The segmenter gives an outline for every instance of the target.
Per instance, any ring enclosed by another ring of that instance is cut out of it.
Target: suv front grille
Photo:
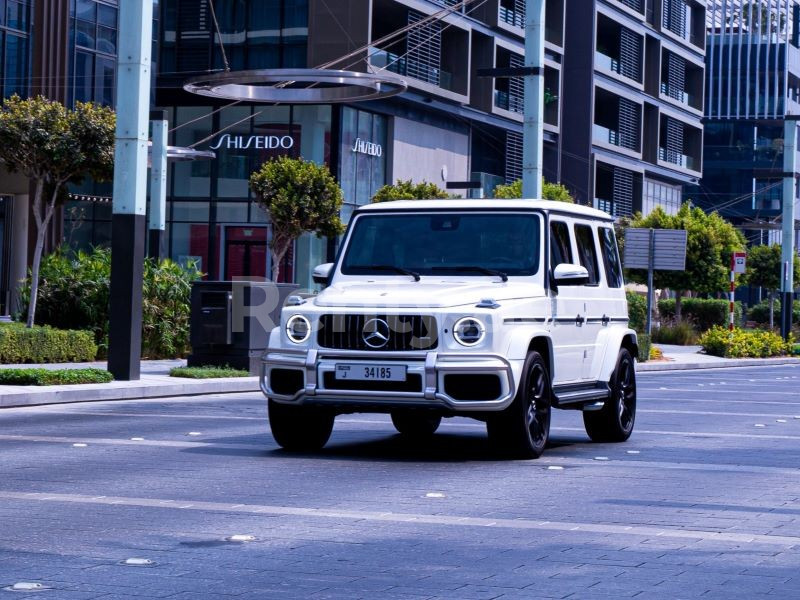
[[[338,315],[327,314],[320,317],[320,327],[317,340],[320,347],[333,349],[371,351],[406,351],[435,349],[438,345],[436,320],[433,316],[415,315]],[[370,334],[378,332],[377,336],[370,337]]]

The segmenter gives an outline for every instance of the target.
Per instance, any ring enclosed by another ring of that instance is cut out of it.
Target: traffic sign
[[[731,268],[734,273],[744,273],[746,270],[746,252],[735,252],[732,256],[732,263]]]

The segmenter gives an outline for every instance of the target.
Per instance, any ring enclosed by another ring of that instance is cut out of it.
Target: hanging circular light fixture
[[[183,87],[188,92],[208,97],[241,101],[287,104],[319,104],[342,103],[373,100],[389,97],[404,92],[408,86],[405,80],[392,74],[322,69],[264,69],[232,72],[228,71],[200,76],[187,81]]]

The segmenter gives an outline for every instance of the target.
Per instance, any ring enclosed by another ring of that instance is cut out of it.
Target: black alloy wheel
[[[526,359],[520,385],[514,400],[507,409],[496,415],[491,415],[487,421],[487,429],[491,444],[503,454],[513,458],[528,459],[539,458],[548,443],[551,417],[551,384],[550,377],[543,358],[538,352],[531,351]]]
[[[583,415],[586,432],[594,442],[624,442],[629,438],[633,431],[636,413],[636,386],[635,363],[630,351],[623,347],[619,353],[617,363],[610,381],[610,396],[600,411],[584,411]]]

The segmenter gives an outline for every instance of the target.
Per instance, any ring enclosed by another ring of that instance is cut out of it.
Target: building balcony
[[[603,87],[596,86],[592,135],[593,144],[616,147],[625,153],[633,156],[640,157],[641,151],[642,118],[642,105]]]
[[[625,79],[626,83],[634,82],[641,85],[642,81],[644,36],[620,24],[602,13],[598,12],[595,53],[595,68]]]
[[[658,157],[661,161],[672,164],[694,171],[698,171],[699,169],[698,161],[691,156],[668,150],[662,147],[659,147]]]
[[[448,91],[453,91],[453,74],[438,68],[433,67],[388,51],[371,48],[369,52],[369,62],[374,67],[434,85]]]
[[[517,113],[522,114],[524,109],[524,99],[522,96],[513,94],[499,90],[494,90],[494,106],[501,109]]]
[[[627,135],[617,130],[602,126],[603,125],[593,124],[593,141],[604,144],[608,144],[622,148],[635,151],[638,145],[638,141],[635,135]]]
[[[680,103],[692,108],[696,108],[701,104],[701,100],[697,95],[691,94],[689,92],[671,87],[666,82],[661,82],[660,89],[660,93]]]
[[[545,41],[559,47],[563,47],[563,37],[565,0],[546,0],[545,9]],[[514,28],[516,34],[522,35],[525,27],[525,4],[523,0],[498,0],[498,9],[497,18],[499,26],[505,28]]]

